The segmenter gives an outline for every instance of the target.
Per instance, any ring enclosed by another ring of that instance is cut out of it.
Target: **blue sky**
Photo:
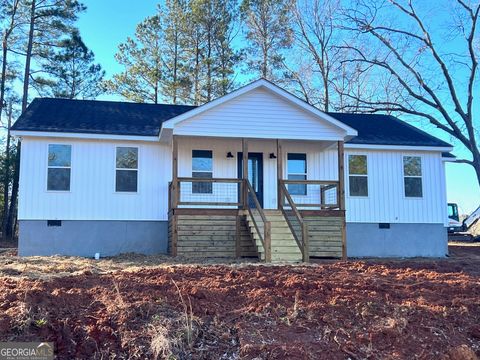
[[[108,77],[121,70],[114,58],[118,45],[134,33],[135,26],[147,16],[154,14],[158,1],[150,0],[133,1],[129,0],[82,0],[87,6],[87,11],[80,16],[79,27],[85,43],[94,51],[97,60],[105,69]],[[468,213],[474,210],[480,203],[480,192],[473,169],[467,164],[446,164],[447,176],[447,196],[449,202],[458,202],[461,213]],[[427,127],[426,130],[432,134],[452,143],[451,139],[432,127]],[[464,151],[457,145],[454,152],[459,157],[464,156]],[[111,95],[106,95],[99,99],[120,99]]]

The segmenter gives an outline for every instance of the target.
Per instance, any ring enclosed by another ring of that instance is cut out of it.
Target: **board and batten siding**
[[[174,134],[179,135],[231,137],[246,137],[271,139],[334,140],[339,140],[343,139],[345,131],[335,127],[282,98],[264,89],[256,89],[177,124],[174,129]]]
[[[446,188],[444,166],[440,152],[414,151],[400,151],[347,149],[345,163],[346,218],[347,222],[370,223],[434,223],[447,224],[447,209]],[[368,197],[353,197],[349,195],[348,157],[352,154],[367,155],[368,177]],[[407,198],[404,194],[403,161],[403,156],[420,156],[422,164],[422,176],[423,198]]]
[[[53,138],[31,138],[25,137],[22,141],[22,149],[19,196],[19,220],[167,220],[168,194],[168,183],[171,178],[171,147],[157,143],[145,142],[65,139]],[[72,144],[71,179],[71,190],[67,192],[47,191],[47,178],[48,144]],[[133,146],[139,148],[138,193],[115,193],[115,152],[116,146]]]
[[[446,188],[444,166],[440,152],[419,151],[373,150],[345,149],[345,175],[347,222],[372,223],[435,223],[446,224],[447,218]],[[179,141],[179,176],[188,177],[192,176],[192,150],[213,150],[213,177],[237,177],[237,154],[241,149],[241,139],[208,139],[197,137],[182,138]],[[337,147],[331,146],[326,148],[324,143],[292,141],[283,141],[284,163],[284,178],[288,173],[287,153],[307,153],[307,176],[309,180],[338,180]],[[268,158],[270,153],[276,153],[276,142],[272,140],[249,140],[249,152],[262,152],[264,171],[264,208],[277,208],[276,160]],[[360,154],[367,155],[369,197],[351,197],[349,193],[348,154]],[[403,183],[403,157],[409,155],[420,156],[422,160],[422,174],[423,198],[405,198]],[[236,158],[227,159],[226,155],[230,150]]]
[[[171,147],[160,143],[48,138],[35,138],[25,137],[22,142],[19,206],[19,220],[167,220],[168,202],[168,183],[171,178]],[[447,205],[444,166],[439,152],[347,149],[345,161],[347,222],[370,223],[447,223]],[[192,176],[192,150],[213,150],[213,177],[237,178],[237,154],[241,149],[241,139],[228,139],[189,137],[179,137],[179,176],[188,177]],[[307,154],[307,173],[308,179],[337,181],[337,152],[335,147],[321,142],[283,141],[284,175],[288,174],[286,157],[289,152]],[[48,146],[50,144],[72,144],[71,192],[50,192],[46,190]],[[116,146],[139,146],[139,178],[138,193],[115,193],[115,150]],[[249,152],[263,152],[264,178],[264,208],[275,208],[277,191],[276,159],[270,159],[270,153],[276,153],[276,140],[249,140]],[[368,174],[369,196],[365,198],[350,197],[348,189],[348,154],[366,154],[368,159]],[[418,200],[404,197],[403,178],[403,155],[416,155],[422,157],[422,169],[423,197]],[[235,155],[234,159],[227,159],[226,154],[230,151]]]

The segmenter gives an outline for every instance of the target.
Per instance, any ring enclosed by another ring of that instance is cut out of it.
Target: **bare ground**
[[[17,258],[12,248],[0,254],[0,341],[24,341],[33,340],[54,341],[58,358],[121,359],[167,358],[190,359],[416,359],[476,359],[480,352],[480,244],[452,244],[450,248],[451,258],[445,259],[323,261],[310,265],[271,265],[236,263],[190,264],[184,259],[174,259],[164,256],[149,257],[128,255],[99,261],[72,257],[47,257]]]

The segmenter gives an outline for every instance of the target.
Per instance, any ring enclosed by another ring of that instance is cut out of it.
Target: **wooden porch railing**
[[[169,188],[170,197],[169,204],[171,210],[180,207],[200,207],[204,206],[210,208],[215,208],[232,207],[237,208],[243,206],[243,191],[244,193],[243,179],[229,178],[201,178],[179,177],[176,182],[170,183]]]
[[[264,249],[265,258],[265,262],[271,262],[271,222],[267,220],[263,208],[261,207],[255,192],[253,188],[248,179],[244,179],[244,185],[246,193],[246,208],[252,220],[255,229]],[[263,222],[263,226],[258,223]],[[255,216],[257,214],[260,216]]]
[[[310,255],[309,254],[309,246],[308,227],[285,185],[284,181],[280,180],[278,184],[279,188],[280,201],[279,202],[281,210],[298,246],[302,253],[302,260],[305,262],[309,262]]]
[[[308,180],[280,180],[281,183],[285,185],[285,191],[294,197],[297,208],[314,208],[331,210],[340,209],[340,186],[338,181]],[[293,193],[289,188],[295,186],[295,185],[304,187],[304,193],[298,194]]]

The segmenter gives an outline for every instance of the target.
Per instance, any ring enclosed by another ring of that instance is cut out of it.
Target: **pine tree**
[[[237,1],[225,1],[220,10],[221,15],[217,24],[218,31],[217,31],[215,44],[216,50],[217,68],[217,72],[215,88],[215,96],[217,97],[225,95],[231,91],[235,84],[234,79],[235,69],[242,58],[241,56],[241,52],[234,49],[233,44],[236,37],[239,32],[238,25],[235,20],[238,14],[237,7]]]
[[[94,54],[84,43],[78,31],[74,31],[69,38],[61,41],[58,49],[53,56],[49,57],[42,66],[43,70],[49,75],[46,77],[34,77],[36,83],[51,96],[56,97],[73,99],[76,98],[89,99],[94,98],[104,91],[100,85],[105,74],[100,65],[94,62],[95,58]]]
[[[187,3],[183,0],[167,0],[164,6],[159,6],[159,16],[164,29],[163,34],[163,45],[162,54],[164,70],[163,71],[164,75],[162,84],[163,93],[166,100],[174,104],[188,101],[188,97],[190,92],[191,82],[185,70],[186,64],[186,49],[189,45],[187,41],[186,32]]]
[[[248,44],[246,48],[247,55],[250,60],[247,63],[249,70],[257,73],[262,77],[271,80],[276,80],[276,73],[282,66],[283,59],[282,50],[289,48],[293,42],[293,32],[289,17],[289,11],[292,5],[290,0],[243,0],[241,7],[241,12],[247,28],[246,33]]]
[[[186,25],[187,31],[186,33],[188,41],[190,45],[186,50],[187,62],[187,68],[186,70],[189,75],[191,83],[191,96],[190,98],[194,105],[201,105],[204,101],[202,89],[204,79],[203,66],[203,52],[205,40],[205,33],[202,28],[198,24],[199,14],[200,8],[194,5],[191,1],[187,10]]]
[[[158,103],[162,97],[160,92],[163,75],[162,41],[163,43],[162,28],[159,15],[155,15],[146,19],[137,26],[134,38],[128,38],[127,41],[119,46],[119,50],[115,56],[116,60],[124,67],[124,71],[119,74],[115,74],[112,79],[105,82],[105,86],[109,91],[119,94],[129,100],[136,102],[145,102]]]
[[[15,50],[11,47],[8,51],[14,51],[17,55],[25,57],[23,80],[22,103],[21,112],[26,110],[28,103],[30,88],[35,85],[30,82],[32,75],[43,69],[32,70],[32,60],[36,62],[43,58],[47,58],[51,55],[53,50],[64,37],[72,31],[73,24],[77,19],[79,13],[85,10],[85,6],[76,0],[67,0],[63,1],[53,0],[22,0],[19,4],[19,10],[22,17],[19,23],[25,34],[25,41],[19,40],[15,41]],[[19,177],[21,143],[17,142],[16,147],[16,152],[14,158],[14,166],[10,201],[5,228],[4,238],[8,240],[13,238],[15,231]]]
[[[112,79],[106,82],[108,89],[130,100],[140,102],[157,102],[161,100],[170,103],[193,103],[198,105],[224,94],[230,90],[233,85],[234,68],[239,57],[232,44],[236,33],[233,23],[233,16],[237,0],[166,0],[165,4],[158,7],[158,14],[146,20],[138,27],[134,39],[129,38],[126,43],[122,44],[116,56],[117,61],[126,69],[120,74],[114,75]]]
[[[52,0],[26,0],[24,5],[28,10],[26,15],[27,29],[27,35],[25,57],[25,64],[23,86],[22,111],[25,111],[28,103],[28,97],[30,86],[30,81],[34,74],[43,71],[42,69],[31,70],[32,59],[39,62],[44,59],[54,56],[54,50],[65,37],[72,33],[74,29],[74,23],[78,19],[78,15],[87,8],[77,0],[68,0],[64,1]]]
[[[231,87],[233,83],[232,79],[236,62],[239,58],[238,53],[234,51],[232,43],[235,36],[235,31],[233,21],[233,16],[237,1],[231,0],[191,0],[189,10],[189,34],[189,42],[192,46],[189,55],[190,64],[189,69],[193,83],[193,99],[195,104],[207,102],[226,93]]]
[[[8,54],[10,50],[13,33],[20,25],[21,5],[20,0],[3,0],[0,4],[0,10],[2,15],[2,31],[3,35],[2,42],[2,59],[0,85],[0,119],[1,119],[6,93],[6,86],[9,79],[9,72],[11,75],[11,70],[8,59]]]

